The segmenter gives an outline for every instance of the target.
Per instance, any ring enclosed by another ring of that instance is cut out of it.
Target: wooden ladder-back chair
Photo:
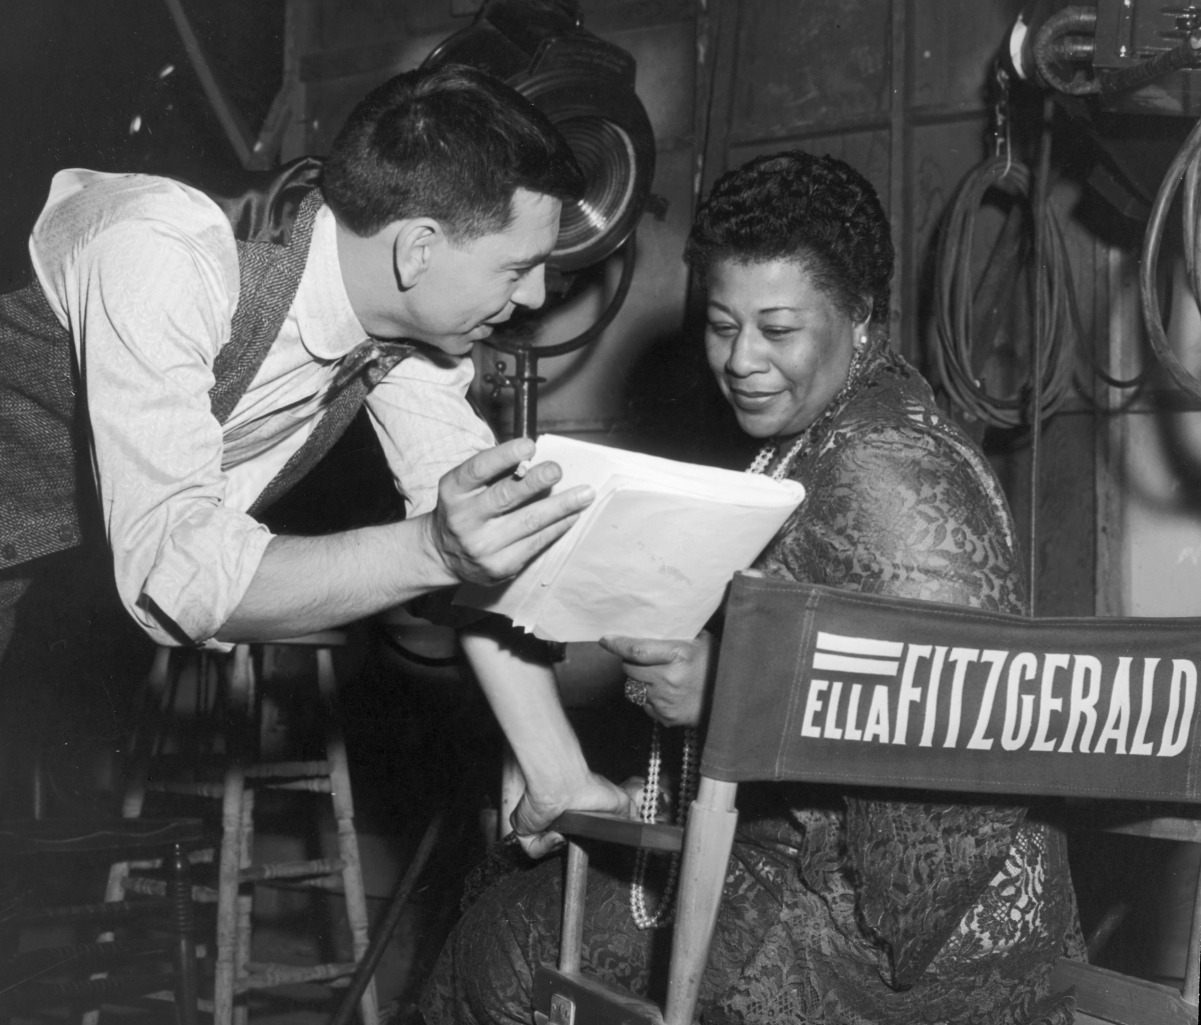
[[[1201,843],[1201,705],[1197,695],[1201,648],[1201,619],[1034,619],[739,575],[731,588],[698,792],[682,838],[683,856],[667,1001],[662,1016],[656,1006],[579,974],[586,853],[571,842],[559,969],[539,968],[535,981],[536,1019],[558,1025],[589,1025],[601,1021],[691,1023],[715,925],[737,818],[733,800],[740,781],[788,781],[1073,799],[1066,807],[1077,819],[1091,807],[1117,817],[1117,831]],[[1077,1023],[1109,1022],[1124,1025],[1197,1025],[1201,892],[1194,899],[1183,991],[1077,962],[1061,960],[1052,979],[1057,991],[1076,986]],[[572,813],[559,822],[565,833],[629,843],[680,849],[679,829],[645,826]],[[1146,810],[1147,802],[1171,807],[1158,817]]]

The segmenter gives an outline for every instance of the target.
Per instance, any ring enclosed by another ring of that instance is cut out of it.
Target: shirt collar
[[[337,360],[350,351],[367,337],[352,307],[344,285],[338,260],[335,218],[328,206],[323,205],[315,217],[309,253],[292,309],[303,346],[317,359]]]

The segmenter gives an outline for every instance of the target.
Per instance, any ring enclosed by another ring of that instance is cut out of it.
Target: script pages
[[[467,584],[460,588],[454,602],[502,614],[541,639],[561,642],[594,641],[607,634],[662,639],[693,638],[717,608],[734,573],[749,566],[804,498],[804,489],[799,483],[664,459],[545,434],[538,439],[536,462],[555,461],[564,473],[555,491],[589,483],[598,496],[571,529],[513,580],[491,587]]]

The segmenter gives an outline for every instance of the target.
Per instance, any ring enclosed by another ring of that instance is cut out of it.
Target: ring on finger
[[[641,681],[637,681],[627,677],[624,686],[624,693],[627,700],[639,707],[645,707],[647,700],[649,687],[647,683]]]

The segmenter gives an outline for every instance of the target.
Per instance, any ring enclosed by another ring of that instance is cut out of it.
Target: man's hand
[[[703,631],[695,640],[666,641],[620,637],[605,637],[600,640],[601,647],[622,658],[628,679],[647,684],[647,697],[644,709],[651,717],[668,726],[697,726],[701,720],[715,664],[713,636]]]
[[[581,512],[596,498],[591,487],[580,486],[551,497],[549,491],[562,475],[556,463],[536,464],[520,479],[510,475],[520,462],[534,457],[536,447],[530,439],[516,439],[479,453],[441,478],[437,505],[429,519],[432,544],[449,571],[459,580],[485,584],[497,583],[513,576],[572,526]]]
[[[584,785],[567,794],[547,795],[533,793],[528,788],[511,816],[511,823],[524,850],[531,858],[540,858],[564,844],[564,837],[559,833],[547,831],[547,826],[566,810],[606,812],[630,818],[637,818],[638,809],[627,790],[594,773],[589,773],[589,779]]]

